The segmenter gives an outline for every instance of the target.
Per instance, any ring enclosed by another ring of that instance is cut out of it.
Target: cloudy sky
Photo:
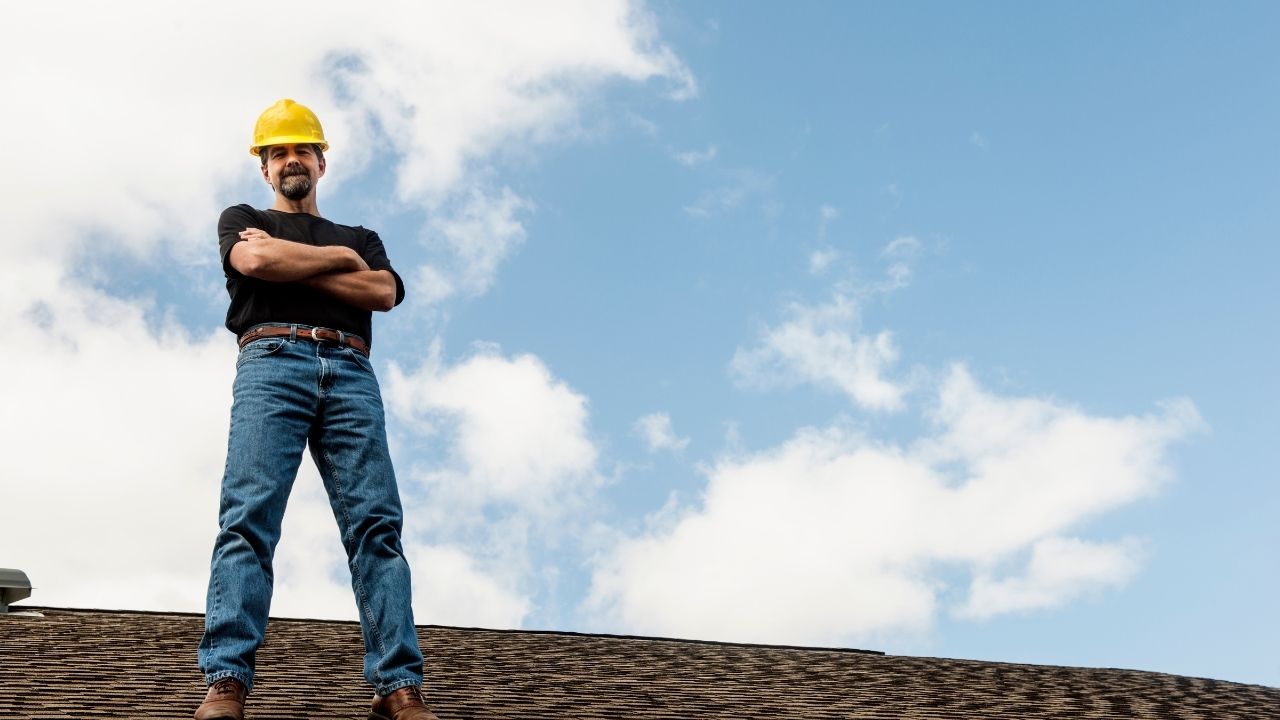
[[[332,145],[318,199],[327,218],[378,229],[409,290],[405,304],[375,319],[375,352],[402,492],[418,622],[835,646],[989,660],[1135,668],[1279,685],[1279,384],[1276,370],[1280,216],[1280,62],[1275,4],[1133,3],[648,4],[589,2],[313,4],[305,19],[263,3],[5,4],[0,29],[3,150],[0,321],[9,344],[1,375],[0,566],[25,569],[41,605],[201,612],[223,460],[235,353],[213,225],[226,204],[272,202],[246,150],[257,113],[288,96],[317,110]],[[276,616],[355,618],[337,531],[310,463],[298,476],[277,558]]]

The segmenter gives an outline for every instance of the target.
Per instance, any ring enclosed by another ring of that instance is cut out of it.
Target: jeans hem
[[[384,697],[402,688],[412,686],[421,686],[422,681],[418,679],[406,679],[404,680],[391,682],[375,689],[375,692],[380,696]]]
[[[252,692],[252,679],[247,677],[240,673],[235,671],[218,671],[216,672],[206,673],[205,677],[206,685],[210,686],[219,680],[230,677],[238,681],[243,684],[248,692]]]

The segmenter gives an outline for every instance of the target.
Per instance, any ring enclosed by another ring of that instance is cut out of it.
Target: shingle
[[[994,718],[1095,718],[1253,720],[1280,719],[1280,689],[1138,671],[1025,665],[887,655],[849,650],[749,645],[599,635],[421,626],[429,703],[443,720],[578,718],[585,720],[645,719],[856,718],[893,720]],[[205,692],[194,658],[203,625],[201,615],[41,608],[44,617],[0,617],[0,718],[188,718]],[[357,623],[273,618],[258,658],[258,673],[247,716],[257,720],[309,718],[363,718],[371,695],[360,673],[362,650]]]

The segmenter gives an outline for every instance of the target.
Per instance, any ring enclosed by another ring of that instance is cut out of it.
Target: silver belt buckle
[[[313,326],[310,330],[311,339],[318,343],[322,341],[317,335],[317,331],[319,328]]]

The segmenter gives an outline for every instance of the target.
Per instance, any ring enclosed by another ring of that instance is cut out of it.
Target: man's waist
[[[369,357],[369,345],[363,338],[356,334],[334,329],[303,324],[266,323],[253,326],[238,336],[239,347],[243,348],[246,344],[263,338],[286,337],[292,340],[300,339],[316,342],[328,342],[352,348],[364,355]]]

